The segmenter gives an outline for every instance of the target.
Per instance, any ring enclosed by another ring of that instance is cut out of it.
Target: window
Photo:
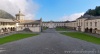
[[[81,21],[81,25],[82,27],[82,23]]]
[[[90,26],[92,26],[92,22],[90,22]]]
[[[87,21],[87,25],[88,27],[88,23]]]
[[[3,27],[5,24],[3,21],[2,23]]]
[[[78,26],[80,26],[80,21],[79,24]]]
[[[97,27],[97,22],[95,22],[95,27]]]

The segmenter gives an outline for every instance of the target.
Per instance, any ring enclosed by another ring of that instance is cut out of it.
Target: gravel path
[[[6,44],[0,45],[0,54],[100,54],[100,50],[99,52],[100,48],[100,45],[98,45],[91,43],[81,40],[69,37],[70,36],[65,36],[60,34],[53,29],[49,29],[45,31],[44,32],[37,36],[32,37],[20,40],[12,42]]]

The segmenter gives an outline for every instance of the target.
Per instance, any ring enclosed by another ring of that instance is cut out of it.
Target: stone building
[[[46,22],[43,22],[43,27],[53,28],[60,27],[65,27],[65,25],[66,21],[50,21]]]
[[[14,17],[8,13],[2,10],[0,10],[0,34],[10,33],[11,32],[16,31],[16,22],[14,21]]]
[[[93,33],[100,34],[100,16],[95,16],[85,15],[80,17],[74,21],[69,21],[71,22],[66,23],[66,27],[69,27],[73,29],[73,28],[78,31],[84,32],[88,32]]]
[[[42,19],[38,20],[26,20],[24,19],[25,17],[26,16],[19,11],[19,13],[15,15],[17,16],[15,17],[14,17],[10,14],[2,10],[0,10],[0,34],[10,33],[16,31],[21,31],[28,28],[30,30],[33,32],[41,32],[42,28]]]
[[[85,30],[84,28],[85,32],[88,32],[100,34],[100,16],[96,16],[96,17],[89,18],[85,20]]]
[[[16,30],[16,22],[14,20],[10,19],[6,19],[0,18],[0,34],[8,33],[12,32]]]
[[[16,22],[17,20],[16,27],[17,31],[22,31],[20,30],[28,29],[32,31],[33,32],[41,32],[42,28],[42,18],[39,20],[26,20],[24,19],[25,17],[26,16],[19,11],[18,15],[17,13],[16,16]]]
[[[69,22],[65,23],[65,26],[70,29],[75,29],[75,31],[77,26],[76,25],[76,21],[67,21]]]

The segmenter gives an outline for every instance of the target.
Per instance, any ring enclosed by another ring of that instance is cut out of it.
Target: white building
[[[53,28],[60,27],[65,27],[66,21],[49,21],[47,22],[43,22],[43,27]]]
[[[25,30],[23,29],[28,29],[32,31],[33,32],[41,32],[42,28],[42,18],[39,20],[26,20],[25,21],[24,16],[26,16],[19,11],[18,15],[17,13],[16,16],[16,21],[17,21],[16,25],[17,29],[16,27],[17,31]]]
[[[85,15],[83,16],[79,17],[81,18],[76,19],[76,21],[71,21],[67,23],[66,22],[66,27],[69,27],[73,29],[73,28],[78,31],[84,32],[88,32],[93,33],[100,34],[100,16],[95,16]]]
[[[19,11],[19,12],[20,13],[16,14],[16,18],[13,17],[13,16],[6,12],[2,10],[0,10],[0,34],[3,34],[12,32],[17,31],[21,31],[28,28],[30,30],[33,32],[41,32],[42,28],[42,19],[38,20],[24,20],[25,15],[23,14]]]

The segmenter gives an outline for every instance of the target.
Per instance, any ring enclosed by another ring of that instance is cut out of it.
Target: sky
[[[100,6],[100,0],[0,0],[0,9],[2,9],[6,11],[14,16],[15,16],[16,12],[17,14],[19,10],[23,11],[21,12],[25,14],[25,19],[29,19],[27,20],[34,19],[32,20],[40,19],[42,16],[43,21],[51,21],[49,20],[56,21],[64,21],[68,20],[72,21],[76,19],[82,15],[89,9],[93,9],[97,6]]]

